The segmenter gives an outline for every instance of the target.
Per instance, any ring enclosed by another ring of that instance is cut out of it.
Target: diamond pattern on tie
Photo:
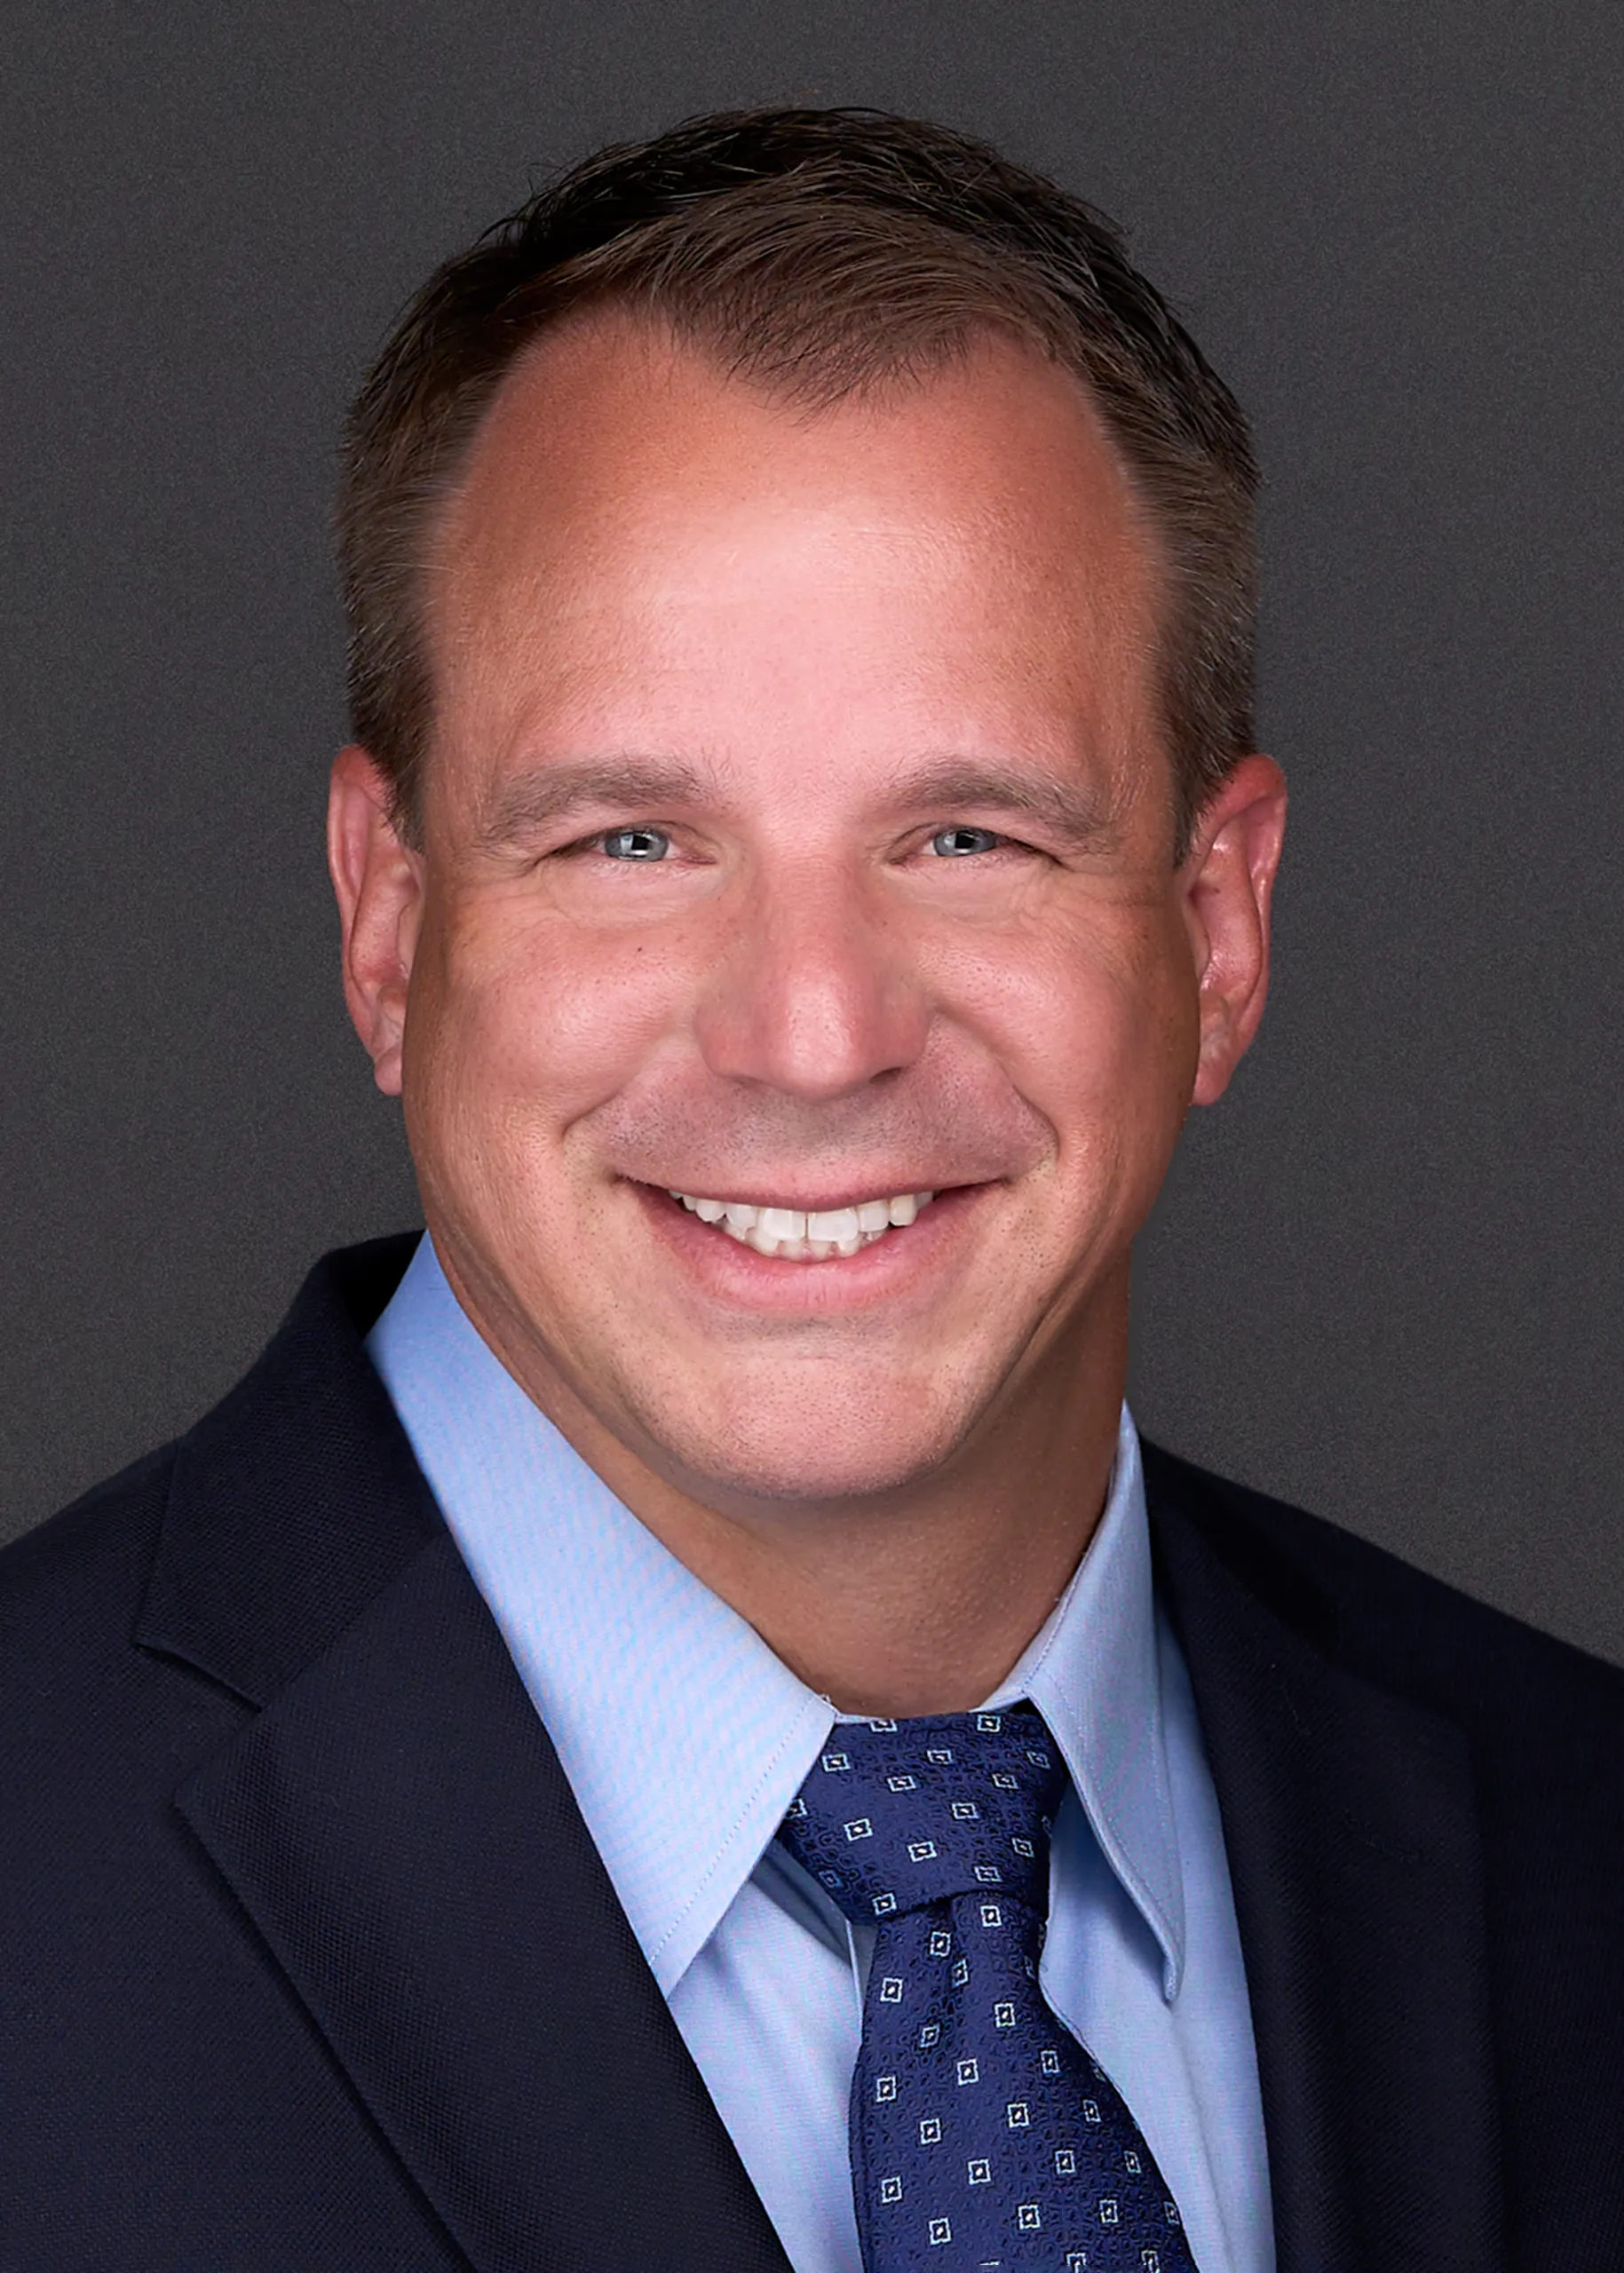
[[[1037,1976],[1047,1910],[1050,1828],[1068,1778],[1041,1716],[1026,1707],[1011,1711],[839,1725],[779,1833],[790,1853],[825,1887],[845,1914],[877,1928],[850,2111],[853,2192],[867,2273],[1195,2273],[1177,2211],[1144,2137],[1114,2087],[1044,2003]]]

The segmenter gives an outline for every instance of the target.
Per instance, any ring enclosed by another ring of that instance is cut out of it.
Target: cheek
[[[1089,1181],[1159,1181],[1189,1103],[1197,1063],[1198,1004],[1192,962],[1176,914],[1157,909],[1113,923],[1076,928],[1022,943],[1022,952],[980,972],[973,1015],[995,1048],[1015,1085],[1054,1129],[1059,1170],[1086,1175]]]
[[[542,1121],[558,1133],[622,1090],[682,1021],[693,974],[680,940],[582,926],[551,910],[536,910],[494,893],[427,918],[413,971],[407,1020],[406,1093],[422,1113],[482,1122],[519,1119],[535,1131]]]

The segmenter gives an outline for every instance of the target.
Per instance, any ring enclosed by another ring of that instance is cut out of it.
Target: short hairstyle
[[[538,337],[577,312],[613,305],[646,317],[718,358],[729,374],[817,406],[883,384],[928,376],[990,329],[1024,341],[1079,377],[1125,468],[1161,557],[1157,691],[1175,779],[1176,844],[1181,853],[1199,810],[1253,741],[1256,462],[1240,406],[1155,289],[1132,266],[1113,223],[1047,179],[955,131],[869,110],[778,108],[702,115],[646,142],[608,148],[564,174],[439,269],[407,308],[354,402],[347,430],[337,522],[349,632],[348,681],[353,731],[389,777],[396,826],[413,842],[435,703],[424,608],[431,535],[503,378]]]

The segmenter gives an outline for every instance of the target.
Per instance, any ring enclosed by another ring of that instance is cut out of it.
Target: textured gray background
[[[1315,1507],[1549,1628],[1624,1660],[1620,1142],[1619,642],[1624,14],[1598,0],[1551,8],[1396,0],[1312,7],[1260,0],[830,0],[829,5],[289,0],[252,8],[222,0],[7,0],[0,66],[0,1523],[15,1531],[198,1412],[250,1357],[315,1251],[414,1217],[395,1111],[376,1097],[342,1014],[320,842],[324,768],[343,728],[325,512],[341,406],[392,313],[432,262],[587,147],[722,102],[782,97],[915,107],[987,132],[1113,210],[1255,414],[1269,478],[1264,725],[1296,793],[1275,998],[1262,1042],[1227,1104],[1196,1125],[1144,1253],[1135,1393],[1141,1421],[1174,1446]]]

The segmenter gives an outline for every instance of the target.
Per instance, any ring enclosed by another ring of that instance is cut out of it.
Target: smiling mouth
[[[700,1198],[671,1189],[669,1197],[702,1221],[765,1256],[797,1262],[816,1263],[848,1257],[887,1237],[893,1230],[907,1228],[937,1195],[927,1190],[875,1199],[833,1209],[811,1211],[716,1198]]]

